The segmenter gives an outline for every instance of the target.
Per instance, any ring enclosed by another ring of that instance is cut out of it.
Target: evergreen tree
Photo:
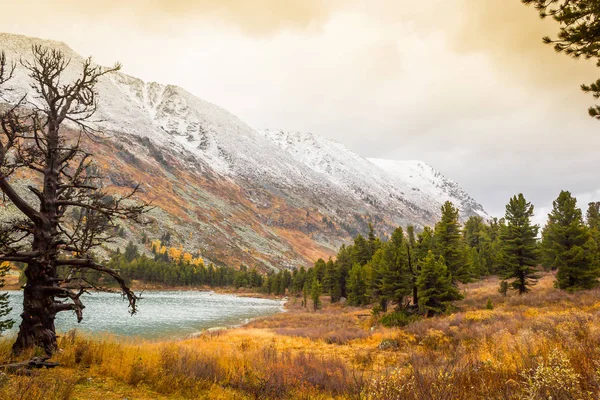
[[[532,4],[539,12],[541,18],[549,17],[559,24],[560,28],[556,40],[549,37],[543,37],[544,43],[552,45],[557,52],[561,52],[571,57],[578,59],[582,57],[586,59],[594,59],[600,66],[600,32],[598,28],[598,22],[600,18],[600,8],[598,0],[521,0],[526,4]],[[586,93],[591,93],[595,99],[600,98],[600,79],[589,85],[582,84],[581,89]],[[600,106],[596,105],[588,109],[590,116],[600,120]]]
[[[548,222],[543,231],[543,252],[545,262],[557,269],[557,286],[562,289],[589,288],[596,285],[599,274],[598,266],[594,262],[592,251],[593,243],[589,230],[583,221],[582,212],[576,205],[577,200],[567,191],[562,191],[553,203],[553,208],[548,217]]]
[[[308,301],[309,285],[307,280],[304,284],[302,291],[303,295],[303,301],[302,303],[303,307],[307,308],[308,306]]]
[[[356,263],[350,271],[348,283],[348,304],[355,306],[361,306],[367,304],[369,301],[367,294],[367,280],[365,267],[357,263]]]
[[[600,202],[592,202],[588,204],[588,209],[586,214],[586,218],[587,224],[590,229],[596,229],[600,231]]]
[[[3,331],[11,329],[14,324],[14,320],[6,318],[10,313],[12,309],[9,305],[9,294],[6,292],[0,294],[0,335]],[[5,286],[5,277],[10,268],[10,263],[0,263],[0,289]]]
[[[506,207],[506,214],[505,216],[506,224],[503,228],[500,237],[502,244],[502,258],[503,268],[505,272],[504,279],[514,279],[511,283],[512,288],[522,294],[528,292],[531,286],[537,282],[538,277],[535,272],[538,260],[537,244],[536,239],[538,232],[538,226],[530,224],[534,208],[531,203],[527,202],[521,193],[517,196],[512,197]]]
[[[388,243],[383,243],[382,247],[375,253],[370,263],[369,263],[371,275],[369,281],[370,285],[370,295],[373,300],[378,302],[380,307],[383,312],[387,312],[388,302],[389,300],[385,294],[384,289],[384,277],[387,275],[388,265],[385,259],[385,251]]]
[[[403,305],[403,301],[404,297],[411,294],[412,284],[412,276],[409,269],[409,262],[406,241],[402,228],[398,227],[394,232],[384,248],[383,258],[387,266],[383,279],[383,286],[382,290],[385,297],[391,302],[395,304],[399,307]]]
[[[418,295],[417,280],[419,272],[418,261],[416,257],[417,253],[416,248],[416,241],[414,227],[415,226],[409,225],[407,227],[407,236],[406,247],[407,251],[408,271],[411,276],[411,282],[413,295],[413,299],[412,301],[414,306],[418,306]]]
[[[462,299],[462,296],[458,290],[452,282],[452,278],[449,272],[443,257],[436,258],[431,251],[423,261],[417,283],[419,291],[419,307],[421,311],[427,315],[427,317],[446,312],[454,301]]]
[[[365,240],[363,236],[359,234],[355,239],[352,248],[352,252],[353,264],[358,263],[361,265],[366,265],[371,259],[373,254],[371,251],[371,246],[369,242]]]
[[[322,293],[322,286],[320,282],[315,278],[312,282],[310,294],[313,302],[313,307],[314,311],[317,311],[321,304],[320,297]]]
[[[467,259],[462,237],[461,227],[459,221],[459,211],[451,202],[447,201],[441,208],[441,220],[436,224],[434,234],[434,250],[436,255],[443,257],[450,272],[453,280],[457,280],[463,282],[468,282],[471,278],[471,271],[469,271]]]
[[[125,249],[124,255],[127,262],[130,262],[137,258],[139,255],[138,247],[131,241],[129,241],[127,246]]]
[[[339,299],[343,297],[348,298],[347,289],[347,285],[346,285],[350,270],[352,268],[353,264],[352,260],[353,246],[347,246],[342,245],[335,262],[336,270],[337,275],[339,279],[338,284],[334,288],[335,296]]]
[[[470,216],[465,223],[463,231],[463,237],[467,245],[472,248],[478,248],[481,244],[485,229],[485,225],[482,217],[478,216]]]

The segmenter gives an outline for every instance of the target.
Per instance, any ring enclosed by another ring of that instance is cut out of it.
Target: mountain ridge
[[[371,222],[379,235],[388,235],[399,225],[413,224],[419,227],[433,224],[438,216],[441,197],[454,198],[465,215],[487,215],[483,209],[455,183],[431,171],[422,176],[431,180],[419,194],[412,190],[415,185],[402,174],[394,173],[351,151],[341,144],[319,135],[268,130],[257,131],[223,108],[203,100],[177,86],[148,82],[119,72],[101,78],[98,83],[99,103],[96,127],[111,134],[105,148],[89,143],[97,156],[99,164],[109,173],[106,184],[120,190],[140,180],[146,189],[140,196],[158,205],[149,217],[154,220],[146,235],[156,239],[166,231],[171,232],[176,243],[188,249],[197,249],[207,260],[230,264],[243,263],[267,269],[287,268],[310,264],[314,259],[333,255],[339,246],[358,233],[364,233]],[[73,60],[65,74],[65,79],[76,79],[78,62],[84,59],[63,43],[0,33],[0,50],[5,49],[9,58],[28,60],[31,45],[56,46]],[[6,96],[8,102],[15,102],[28,89],[29,79],[20,67],[10,85],[15,89]],[[129,240],[139,241],[142,231],[141,227],[128,224],[125,236],[118,246]],[[449,196],[453,189],[464,196]],[[432,186],[441,190],[432,193]],[[29,101],[37,101],[30,94]]]

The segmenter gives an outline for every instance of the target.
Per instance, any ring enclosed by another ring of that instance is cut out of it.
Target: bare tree
[[[88,290],[110,290],[89,277],[89,271],[107,275],[117,282],[123,295],[128,301],[131,314],[135,313],[138,297],[131,291],[117,271],[104,266],[94,260],[92,250],[114,237],[119,219],[130,219],[139,222],[147,206],[132,199],[138,188],[124,196],[108,193],[102,186],[103,179],[93,162],[93,156],[81,146],[84,140],[103,140],[102,134],[93,127],[91,119],[97,109],[96,83],[102,76],[121,69],[119,64],[107,69],[95,66],[89,58],[82,63],[79,77],[70,83],[63,82],[71,60],[60,51],[39,46],[32,46],[32,61],[21,60],[20,65],[30,76],[32,97],[24,97],[16,104],[5,106],[0,115],[0,187],[5,199],[19,209],[21,216],[0,226],[0,260],[26,263],[22,322],[13,350],[16,354],[26,348],[41,346],[49,356],[56,350],[55,316],[61,311],[73,311],[80,323],[84,307],[80,297]],[[6,86],[17,66],[9,63],[3,53],[0,59],[0,89],[9,90]],[[15,187],[17,171],[24,171],[37,183],[26,188],[32,195],[27,196]]]

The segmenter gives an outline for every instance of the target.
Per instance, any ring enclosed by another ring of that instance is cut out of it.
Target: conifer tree
[[[335,285],[337,280],[338,280],[337,273],[334,263],[330,256],[326,264],[325,271],[323,279],[323,289],[325,293],[330,295],[332,303],[336,302],[340,298],[337,298],[334,292]]]
[[[315,278],[312,282],[310,295],[313,302],[313,307],[314,311],[318,310],[321,304],[320,297],[322,293],[322,286],[320,282]]]
[[[471,271],[469,271],[465,250],[462,239],[461,227],[459,221],[459,211],[451,202],[447,201],[441,208],[442,213],[440,221],[436,224],[434,234],[434,250],[436,255],[443,257],[452,276],[453,281],[456,280],[463,282],[468,282],[471,277]]]
[[[559,33],[555,39],[548,37],[543,38],[544,43],[552,45],[557,52],[561,52],[576,59],[582,58],[595,60],[600,67],[600,31],[597,24],[600,19],[600,7],[597,0],[521,0],[526,4],[532,4],[539,12],[541,19],[549,17],[559,24]],[[586,93],[592,94],[595,99],[600,98],[600,79],[588,85],[582,84],[581,89]],[[588,109],[589,115],[600,120],[600,106],[596,105]]]
[[[370,266],[370,295],[373,300],[378,302],[379,306],[383,312],[387,311],[389,300],[384,291],[384,278],[387,274],[388,264],[385,259],[386,249],[389,243],[383,243],[381,248],[377,250],[369,264]]]
[[[6,292],[0,294],[0,335],[3,331],[11,329],[14,324],[14,320],[6,318],[10,313],[12,309],[9,304],[9,294]],[[10,268],[10,263],[0,263],[0,289],[5,286],[5,277]]]
[[[504,279],[514,279],[511,283],[512,288],[522,294],[528,292],[531,286],[537,282],[536,268],[538,261],[538,255],[536,238],[539,229],[537,225],[532,225],[531,220],[534,208],[532,204],[527,202],[521,193],[517,196],[512,197],[506,207],[506,216],[505,214],[506,225],[502,229],[500,236],[502,243],[502,257],[503,268],[505,272]]]
[[[417,281],[419,292],[419,309],[429,317],[438,314],[446,312],[453,302],[462,299],[462,296],[458,290],[452,282],[452,278],[449,272],[443,257],[436,258],[432,252],[429,252],[427,256],[423,261],[419,277]]]
[[[599,274],[598,266],[594,262],[592,251],[592,240],[589,230],[584,223],[581,210],[576,205],[577,200],[567,191],[562,191],[553,203],[553,208],[548,217],[548,222],[543,231],[543,253],[545,262],[558,269],[556,286],[562,289],[589,288],[596,285]]]
[[[355,239],[352,247],[352,251],[353,263],[358,263],[361,265],[366,265],[371,259],[373,254],[371,251],[371,246],[369,242],[365,240],[363,236],[359,234]]]
[[[600,202],[592,202],[588,204],[588,209],[586,215],[586,219],[587,225],[590,231],[590,233],[597,245],[600,245]]]
[[[433,243],[434,233],[430,227],[425,227],[423,231],[419,234],[415,245],[414,256],[416,260],[423,260],[428,256],[429,251],[433,251]]]
[[[334,288],[335,295],[339,300],[343,297],[347,298],[347,281],[349,274],[351,267],[352,269],[353,264],[352,260],[353,246],[348,246],[342,245],[335,262],[336,269],[336,273],[339,279],[337,284]]]
[[[302,291],[303,295],[303,301],[302,303],[303,307],[308,308],[308,301],[309,285],[307,281],[305,281]]]
[[[355,306],[361,306],[366,304],[369,302],[367,290],[367,277],[366,268],[357,263],[356,262],[350,271],[348,283],[348,304]]]
[[[402,306],[404,297],[411,294],[412,286],[412,276],[409,269],[409,259],[403,229],[399,226],[393,233],[390,239],[386,244],[383,257],[387,266],[386,270],[383,277],[383,286],[382,290],[386,298],[398,307]]]
[[[411,280],[412,291],[413,297],[412,301],[414,306],[418,306],[418,295],[417,280],[419,272],[418,261],[416,257],[416,241],[414,227],[415,226],[409,225],[407,227],[407,238],[406,245],[407,253],[408,271],[411,276],[410,280]]]

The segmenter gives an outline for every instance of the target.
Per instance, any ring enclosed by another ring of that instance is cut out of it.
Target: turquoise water
[[[64,332],[74,328],[93,333],[109,333],[121,336],[137,336],[149,339],[160,339],[183,338],[209,328],[234,326],[246,323],[253,318],[274,314],[283,311],[283,301],[242,297],[217,294],[211,292],[179,291],[154,291],[143,293],[138,308],[138,313],[132,316],[128,312],[127,302],[119,294],[101,293],[85,294],[82,298],[85,307],[83,320],[79,325],[73,312],[63,312],[58,314],[56,321],[57,332]],[[21,291],[9,291],[11,304],[13,308],[11,316],[16,322],[12,331],[16,332],[20,319],[23,296]]]

